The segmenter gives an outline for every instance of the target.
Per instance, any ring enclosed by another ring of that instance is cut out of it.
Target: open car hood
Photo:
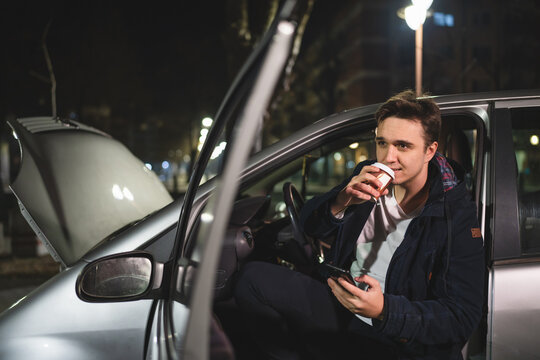
[[[129,224],[141,219],[171,202],[172,198],[155,174],[149,170],[123,145],[109,136],[95,129],[76,122],[67,123],[47,117],[17,119],[9,124],[19,142],[21,153],[21,164],[19,172],[10,187],[17,198],[23,215],[37,235],[44,243],[55,260],[69,267],[100,241]]]

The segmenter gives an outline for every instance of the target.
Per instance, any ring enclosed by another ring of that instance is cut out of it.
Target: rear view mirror
[[[108,302],[134,300],[139,299],[150,292],[152,288],[156,288],[153,280],[157,269],[160,276],[162,272],[162,264],[154,264],[151,254],[140,252],[130,252],[132,253],[119,254],[97,260],[86,266],[82,272],[77,282],[77,293],[80,298],[86,301],[97,302]]]

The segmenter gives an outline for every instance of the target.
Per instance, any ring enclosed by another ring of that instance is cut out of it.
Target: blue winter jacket
[[[464,182],[452,182],[453,171],[442,155],[438,154],[429,163],[428,180],[430,184],[429,196],[422,213],[412,220],[407,230],[403,241],[392,257],[387,273],[384,298],[384,321],[373,320],[373,328],[377,335],[398,344],[401,359],[462,359],[461,349],[477,326],[481,317],[484,301],[484,249],[476,214],[476,205],[471,200]],[[350,206],[340,221],[330,214],[329,205],[354,176],[360,172],[363,166],[374,162],[367,161],[359,164],[349,178],[326,194],[314,198],[306,203],[301,213],[301,222],[307,234],[321,239],[335,234],[335,240],[327,261],[341,267],[349,267],[355,255],[356,241],[374,206],[371,202]]]

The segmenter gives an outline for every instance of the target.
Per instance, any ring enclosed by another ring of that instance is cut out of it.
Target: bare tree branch
[[[273,100],[265,114],[265,118],[268,119],[272,111],[276,109],[278,105],[281,101],[285,93],[290,90],[290,85],[293,79],[292,72],[293,68],[295,64],[300,51],[301,46],[304,33],[312,11],[314,3],[314,0],[309,0],[307,4],[306,10],[303,15],[300,21],[293,45],[290,57],[288,61],[285,69],[285,73],[283,79],[283,85],[281,90],[278,95],[274,96]]]
[[[291,76],[292,70],[296,62],[301,47],[302,41],[306,26],[310,17],[314,4],[314,0],[308,0],[307,8],[301,19],[295,38],[291,55],[285,69],[285,76],[283,86],[286,92],[290,89]]]
[[[268,29],[277,14],[277,12],[279,8],[279,0],[272,0],[269,5],[267,20],[264,29],[263,33],[265,33]]]
[[[238,34],[240,38],[247,44],[251,45],[252,37],[251,31],[249,27],[249,16],[248,5],[247,0],[241,0],[240,15],[239,23],[238,28]]]
[[[42,75],[35,71],[34,70],[30,70],[29,73],[29,75],[34,77],[39,80],[45,83],[49,84],[51,83],[50,78],[44,75]]]
[[[52,115],[53,119],[57,117],[56,94],[56,81],[53,69],[52,64],[46,44],[46,39],[50,26],[52,22],[52,19],[50,19],[45,28],[42,38],[42,47],[44,54],[45,59],[49,73],[51,86],[51,97]]]

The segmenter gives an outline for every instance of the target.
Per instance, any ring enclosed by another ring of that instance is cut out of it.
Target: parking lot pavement
[[[59,272],[59,267],[50,256],[40,256],[42,257],[20,258],[10,257],[0,258],[0,313],[8,308],[14,303],[29,293],[38,286]]]

